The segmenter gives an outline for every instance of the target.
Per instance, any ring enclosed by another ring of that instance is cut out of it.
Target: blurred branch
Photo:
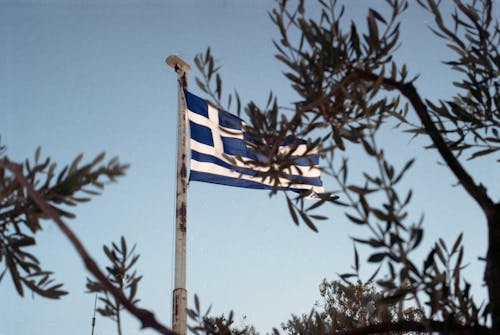
[[[147,310],[143,309],[137,307],[120,292],[117,288],[112,285],[86,250],[82,244],[70,228],[64,223],[55,209],[46,202],[27,180],[22,173],[22,166],[18,164],[10,162],[5,156],[0,162],[0,166],[11,171],[14,175],[18,183],[25,188],[29,196],[48,218],[52,219],[63,233],[69,240],[80,256],[88,271],[99,280],[109,293],[114,297],[131,313],[141,322],[143,328],[151,328],[156,330],[163,334],[170,335],[175,335],[175,333],[157,321],[153,313]]]
[[[431,118],[422,100],[415,87],[411,82],[406,83],[383,77],[381,84],[390,90],[397,90],[407,98],[413,106],[425,129],[427,134],[430,136],[433,143],[443,159],[471,197],[478,203],[488,217],[494,213],[494,203],[488,196],[485,188],[481,185],[476,185],[473,179],[454,155],[444,140],[442,135]],[[353,70],[353,72],[345,76],[341,82],[336,86],[328,94],[308,105],[301,107],[300,111],[306,111],[317,107],[332,97],[336,95],[349,84],[359,80],[363,80],[371,82],[376,82],[381,79],[379,75],[362,70]],[[299,112],[294,116],[301,115]]]
[[[332,335],[359,335],[378,334],[388,332],[407,332],[411,331],[422,332],[435,332],[458,335],[482,335],[482,334],[486,335],[490,334],[490,330],[485,327],[477,325],[471,327],[454,324],[450,324],[445,322],[432,321],[428,322],[404,321],[399,321],[397,322],[384,322],[364,327],[361,327],[345,331],[333,332]]]
[[[430,117],[425,106],[416,89],[412,83],[401,83],[388,79],[384,79],[384,84],[400,91],[410,102],[413,106],[423,125],[427,133],[431,138],[435,146],[449,167],[469,194],[480,206],[486,213],[493,210],[494,204],[492,200],[487,196],[486,189],[481,185],[476,185],[473,179],[453,154],[448,146],[445,142],[440,132]],[[374,74],[366,73],[362,73],[362,77],[367,78],[371,78],[372,81],[378,79]]]

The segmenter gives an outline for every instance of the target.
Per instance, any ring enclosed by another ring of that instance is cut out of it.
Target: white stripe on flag
[[[223,156],[224,155],[219,155],[215,152],[215,148],[211,146],[203,144],[191,139],[190,142],[191,149],[201,153],[207,154],[215,157],[229,164],[234,165],[238,167],[245,168],[261,172],[267,172],[270,168],[267,167],[257,166],[251,163],[251,159],[243,157],[239,159],[234,156],[234,161],[230,161]],[[291,175],[295,175],[310,178],[320,177],[321,171],[318,165],[308,166],[304,166],[290,165],[290,170],[286,172]]]
[[[274,186],[274,178],[272,181],[268,179],[262,182],[262,177],[254,177],[246,175],[243,175],[233,170],[231,170],[216,164],[205,162],[200,162],[195,160],[191,160],[191,166],[192,170],[209,173],[211,174],[224,176],[252,181],[265,185]],[[279,187],[291,188],[307,190],[311,190],[316,193],[319,194],[325,193],[325,189],[321,186],[315,186],[307,184],[297,184],[291,183],[291,181],[285,178],[279,178]]]

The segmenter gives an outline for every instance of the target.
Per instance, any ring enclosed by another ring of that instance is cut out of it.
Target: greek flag
[[[265,167],[251,164],[251,160],[255,161],[257,156],[254,150],[248,145],[249,141],[245,129],[245,123],[238,117],[213,107],[204,100],[184,90],[190,131],[190,146],[191,150],[190,171],[189,181],[198,181],[247,188],[272,190],[276,180],[269,178],[262,178],[262,173],[270,169]],[[281,143],[279,150],[284,153],[294,150],[291,154],[294,160],[294,164],[286,178],[280,178],[277,186],[278,190],[290,190],[298,192],[308,192],[313,197],[320,196],[325,193],[320,177],[319,156],[317,150],[307,151],[306,142],[302,140],[298,145],[291,146],[285,142]],[[307,152],[307,156],[303,155]]]

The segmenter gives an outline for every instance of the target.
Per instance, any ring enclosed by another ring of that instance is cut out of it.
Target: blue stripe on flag
[[[235,130],[242,130],[242,122],[243,122],[240,118],[236,116],[223,111],[219,111],[219,123],[222,127],[229,128]]]
[[[189,123],[190,126],[191,138],[196,141],[200,143],[205,144],[209,146],[214,146],[212,131],[208,128],[204,126],[191,122]]]
[[[191,159],[200,162],[212,163],[222,167],[245,175],[251,176],[255,176],[259,173],[254,170],[246,168],[238,167],[224,161],[210,154],[206,154],[193,150],[191,152]]]
[[[223,185],[230,186],[245,188],[257,189],[261,189],[272,190],[274,186],[267,185],[260,182],[229,177],[219,175],[205,172],[195,171],[190,171],[190,180]],[[303,192],[307,190],[297,188],[289,187],[278,186],[277,190],[286,190],[298,192]]]
[[[199,114],[207,118],[208,118],[208,107],[206,102],[204,99],[200,98],[193,94],[185,90],[184,91],[187,107],[190,111]]]
[[[313,155],[311,155],[303,157],[291,157],[289,158],[293,159],[295,165],[302,166],[309,166],[318,165],[319,163],[319,155],[317,154]]]
[[[233,138],[227,137],[222,136],[221,138],[223,143],[224,153],[227,154],[235,156],[247,157],[247,148],[244,141],[240,139]]]
[[[266,185],[259,182],[240,179],[241,178],[235,178],[218,175],[204,172],[194,171],[190,171],[190,180],[212,183],[230,186],[258,189],[266,189],[271,187]]]
[[[238,167],[224,161],[210,154],[206,154],[193,150],[191,152],[191,159],[198,162],[212,163],[216,165],[243,175],[252,177],[256,176],[260,173],[254,169],[248,168]],[[320,177],[315,177],[311,178],[298,175],[289,175],[288,178],[292,183],[299,184],[308,184],[316,186],[321,186],[322,184]],[[191,170],[190,178],[189,179],[193,181],[205,181],[196,179]],[[225,177],[221,175],[219,181],[223,181]],[[243,182],[245,180],[237,179]],[[232,177],[226,177],[232,179]],[[222,182],[218,182],[219,184]]]

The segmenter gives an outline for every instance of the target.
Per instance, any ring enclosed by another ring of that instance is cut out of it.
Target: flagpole
[[[172,307],[172,330],[179,335],[187,335],[187,300],[186,277],[186,214],[187,192],[187,174],[186,151],[186,104],[183,90],[187,88],[187,73],[191,70],[190,66],[177,56],[172,55],[166,58],[166,63],[175,70],[178,75],[178,103],[177,166],[176,207],[175,257],[175,274]]]

